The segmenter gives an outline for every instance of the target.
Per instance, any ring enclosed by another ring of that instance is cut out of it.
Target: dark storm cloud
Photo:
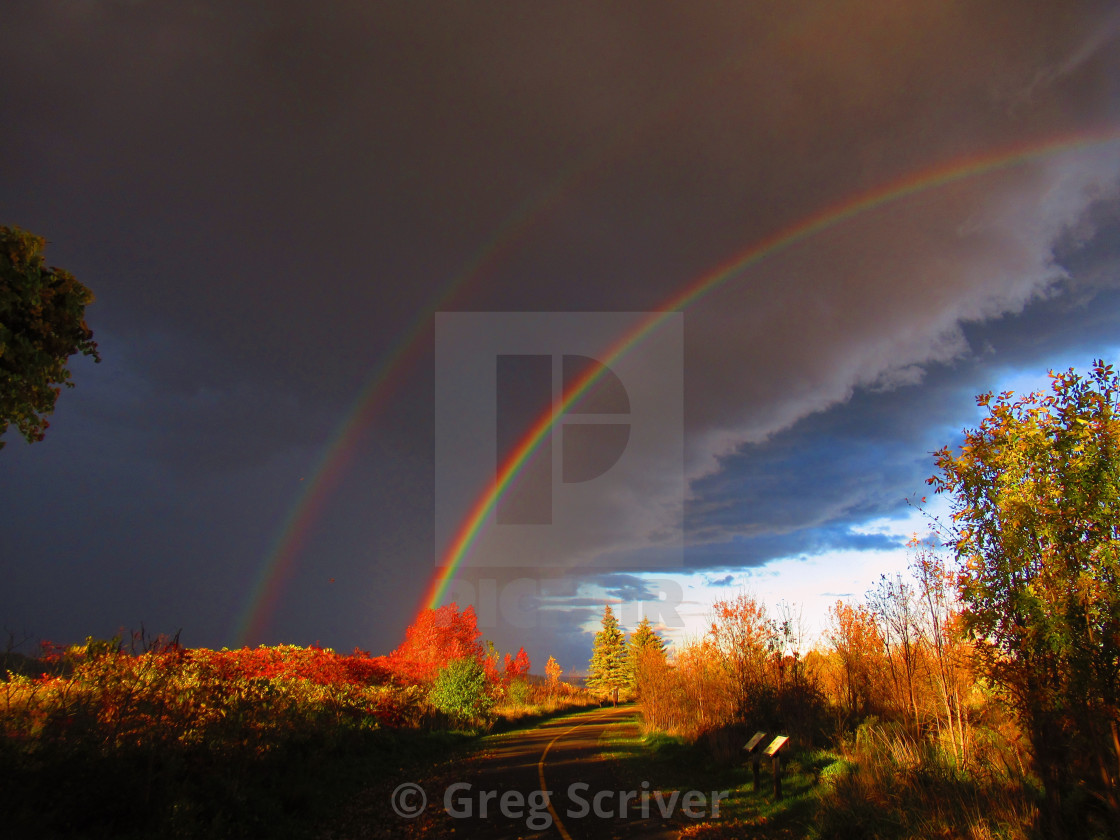
[[[720,568],[761,565],[781,557],[843,549],[888,550],[900,547],[897,538],[849,531],[870,519],[900,515],[930,492],[924,480],[935,472],[933,450],[958,444],[962,427],[976,425],[975,396],[996,387],[1000,376],[1019,371],[1045,372],[1055,357],[1106,355],[1120,346],[1120,273],[1116,269],[1120,246],[1116,201],[1095,207],[1093,234],[1060,247],[1060,263],[1069,275],[1018,314],[966,326],[961,333],[967,348],[961,358],[921,370],[921,383],[886,390],[862,389],[841,405],[809,417],[759,443],[746,444],[719,460],[719,469],[692,482],[693,499],[688,508],[688,566]]]
[[[71,270],[98,294],[88,319],[103,344],[104,365],[81,367],[45,443],[0,454],[6,511],[0,616],[72,639],[104,625],[137,621],[222,645],[329,444],[379,363],[419,319],[418,348],[308,523],[267,639],[387,649],[395,645],[432,572],[433,362],[429,312],[442,287],[487,253],[475,278],[439,307],[483,311],[644,311],[769,235],[866,190],[939,166],[1120,124],[1118,18],[1113,3],[849,3],[468,5],[11,1],[4,8],[0,218],[49,237],[48,261]],[[754,568],[776,557],[847,548],[889,549],[892,538],[859,532],[868,518],[896,515],[930,470],[927,452],[956,435],[973,397],[1007,369],[1045,365],[1049,354],[1104,344],[1117,333],[1117,144],[1080,148],[940,186],[846,220],[752,266],[686,310],[687,568]],[[570,664],[585,656],[602,601],[538,572],[539,602],[557,605],[547,628],[492,627],[502,644],[558,644]],[[646,598],[652,590],[638,573],[584,576],[620,598]],[[630,546],[602,547],[622,563]],[[526,571],[494,574],[500,588]]]
[[[589,582],[603,589],[608,598],[626,602],[654,601],[659,600],[660,594],[655,584],[643,578],[637,576],[624,574],[610,574],[593,577]]]
[[[758,568],[773,560],[790,557],[807,556],[833,551],[855,550],[860,551],[886,551],[898,549],[905,542],[897,537],[880,534],[866,534],[851,531],[840,525],[830,527],[801,529],[784,534],[770,534],[753,537],[735,537],[726,541],[700,544],[690,547],[686,553],[686,564],[690,570]]]

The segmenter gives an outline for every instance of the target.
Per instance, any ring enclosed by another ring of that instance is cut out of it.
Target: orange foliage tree
[[[734,598],[715,602],[710,630],[700,639],[684,645],[669,662],[661,651],[643,653],[635,672],[635,682],[647,727],[676,733],[691,739],[706,735],[717,755],[724,745],[720,735],[744,726],[751,728],[782,726],[802,743],[808,743],[815,737],[823,701],[814,672],[801,660],[804,632],[798,612],[787,605],[781,609],[781,622],[773,622],[762,602],[745,593]]]
[[[402,681],[415,684],[431,684],[441,668],[458,659],[471,659],[483,665],[484,651],[474,609],[469,605],[460,612],[453,602],[437,609],[425,609],[408,628],[403,643],[388,656],[390,668]]]
[[[778,628],[769,616],[763,603],[750,595],[742,593],[732,599],[716,601],[713,606],[714,616],[707,638],[713,655],[727,668],[733,695],[736,715],[741,719],[771,715],[774,698],[774,666],[781,656]]]
[[[550,656],[546,664],[545,671],[550,691],[555,691],[558,687],[562,673],[562,668],[554,657]]]
[[[507,652],[504,662],[504,681],[507,685],[515,679],[528,673],[530,668],[530,659],[522,646],[516,655],[512,657]]]
[[[883,694],[881,679],[889,671],[884,653],[884,643],[874,611],[866,605],[855,605],[838,601],[829,611],[830,621],[827,637],[838,666],[835,673],[835,689],[843,710],[850,716],[863,717],[881,710]]]

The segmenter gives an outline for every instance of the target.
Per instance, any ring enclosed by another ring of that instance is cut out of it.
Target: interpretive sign
[[[765,738],[767,733],[763,731],[760,731],[755,733],[743,748],[746,752],[751,753],[756,749],[761,741]]]
[[[789,739],[788,736],[778,736],[765,748],[764,754],[773,758]]]

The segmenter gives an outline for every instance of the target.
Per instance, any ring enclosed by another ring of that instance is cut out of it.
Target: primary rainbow
[[[597,379],[603,369],[609,367],[660,325],[672,313],[688,306],[761,260],[858,215],[925,191],[1062,152],[1119,142],[1120,132],[1111,127],[1106,131],[1085,132],[948,162],[861,193],[825,208],[774,233],[732,256],[669,297],[659,308],[620,337],[603,352],[599,359],[603,367],[591,369],[564,392],[561,396],[530,428],[468,512],[434,576],[421,603],[421,609],[437,607],[499,499],[540,444],[556,419],[578,400]]]

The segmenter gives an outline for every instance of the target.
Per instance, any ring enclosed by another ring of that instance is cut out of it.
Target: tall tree
[[[918,625],[920,637],[931,654],[933,681],[940,696],[940,708],[936,717],[939,730],[948,735],[955,758],[967,759],[968,740],[966,733],[968,717],[961,699],[961,684],[968,679],[966,665],[968,646],[960,630],[959,607],[955,585],[956,573],[934,544],[920,542],[916,537],[909,543],[914,552],[911,567],[916,583],[922,617]]]
[[[14,227],[0,226],[0,437],[12,423],[28,442],[41,441],[49,424],[45,416],[52,413],[62,386],[73,387],[68,362],[70,356],[80,353],[100,361],[96,344],[84,319],[85,307],[93,301],[93,293],[66,270],[45,267],[43,254],[46,243],[43,238]]]
[[[637,688],[640,682],[639,673],[648,663],[651,658],[663,662],[665,658],[665,642],[653,628],[648,617],[644,616],[630,637],[628,651],[628,674],[631,687]]]
[[[882,693],[878,683],[886,668],[883,641],[874,611],[867,605],[846,603],[838,600],[829,611],[829,626],[826,631],[826,638],[839,665],[839,680],[838,693],[843,699],[842,705],[852,720],[880,711]]]
[[[629,684],[628,659],[624,634],[609,604],[606,604],[601,622],[601,630],[595,636],[587,683],[588,687],[604,691],[613,698],[613,702],[617,705],[619,690]]]
[[[1031,738],[1037,773],[1045,788],[1044,829],[1050,836],[1084,835],[1087,809],[1064,807],[1063,799],[1088,792],[1111,818],[1111,836],[1120,836],[1120,447],[1120,383],[1111,366],[1097,360],[1090,375],[1051,373],[1051,393],[980,395],[977,403],[988,412],[977,429],[966,430],[960,454],[945,448],[936,453],[938,472],[929,482],[952,500],[951,544],[963,569],[960,581],[963,625],[974,643],[983,671],[1014,705]]]
[[[729,673],[736,696],[736,715],[740,720],[753,721],[768,719],[774,711],[775,686],[770,672],[775,653],[780,657],[780,637],[764,603],[748,593],[742,593],[734,598],[717,600],[713,605],[714,616],[706,638],[712,649]]]
[[[888,667],[893,681],[896,696],[906,700],[915,729],[921,723],[915,688],[920,653],[916,593],[912,585],[898,573],[892,578],[882,574],[877,587],[868,593],[868,599],[879,620],[880,630]]]

